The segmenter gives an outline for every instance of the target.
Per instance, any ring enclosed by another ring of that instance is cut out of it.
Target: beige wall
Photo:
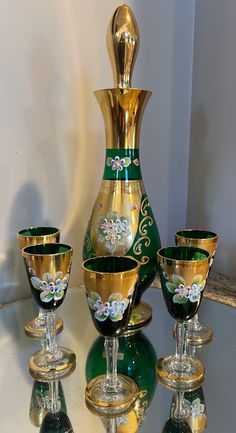
[[[119,1],[103,0],[98,1],[64,0],[36,1],[28,0],[0,0],[0,48],[1,56],[0,79],[0,195],[1,201],[0,224],[0,302],[7,302],[30,294],[16,239],[16,231],[28,225],[56,225],[62,229],[62,240],[73,245],[75,250],[71,285],[81,284],[81,251],[85,229],[98,189],[103,170],[104,148],[104,133],[102,117],[92,92],[96,89],[112,86],[112,75],[105,44],[107,25]],[[153,0],[139,1],[128,1],[135,13],[140,27],[141,46],[134,77],[134,85],[154,90],[143,121],[142,138],[142,168],[146,186],[160,230],[163,243],[170,242],[175,229],[186,224],[187,185],[188,131],[190,112],[191,78],[194,0]]]
[[[236,184],[236,116],[235,112],[236,96],[236,59],[235,52],[236,30],[236,0],[201,0],[196,2],[194,56],[192,107],[191,136],[189,172],[188,215],[188,226],[209,228],[219,233],[220,240],[218,249],[215,259],[214,269],[226,275],[236,277],[236,202],[235,198]]]

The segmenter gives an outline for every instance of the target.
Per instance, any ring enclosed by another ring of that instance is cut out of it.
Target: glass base
[[[41,339],[44,338],[45,334],[45,322],[44,320],[40,320],[37,315],[36,319],[35,317],[32,321],[26,323],[24,329],[25,334],[30,337],[35,338]],[[57,316],[56,321],[56,331],[58,335],[63,329],[63,320]]]
[[[131,334],[141,329],[145,326],[151,321],[152,317],[152,309],[150,305],[142,301],[139,304],[132,308],[131,317],[126,331],[125,334]]]
[[[187,343],[195,346],[199,346],[207,344],[213,339],[213,329],[208,326],[202,323],[198,322],[198,326],[196,327],[192,326],[194,327],[188,325],[187,336]]]
[[[175,355],[171,355],[164,358],[159,358],[157,365],[157,377],[162,384],[167,387],[173,389],[181,391],[190,391],[195,389],[199,387],[203,382],[205,374],[204,368],[202,363],[197,359],[186,355],[183,362],[181,362],[177,359]]]
[[[43,350],[37,352],[32,355],[29,359],[29,371],[32,377],[36,380],[44,382],[46,381],[57,380],[70,374],[74,371],[76,363],[76,357],[75,353],[71,350],[65,347],[58,347],[56,357],[51,358],[49,354]]]
[[[108,392],[104,385],[106,381],[106,375],[101,375],[95,378],[89,382],[86,388],[85,395],[87,404],[98,412],[102,414],[118,414],[122,413],[128,409],[134,402],[138,394],[138,390],[137,386],[133,380],[126,376],[117,374],[118,382],[117,390]]]

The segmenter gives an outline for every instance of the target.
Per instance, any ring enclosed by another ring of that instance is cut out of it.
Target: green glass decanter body
[[[84,242],[83,255],[84,260],[97,255],[125,255],[133,257],[138,260],[140,264],[139,281],[137,287],[137,293],[135,305],[139,304],[141,296],[154,280],[157,268],[156,253],[161,246],[158,229],[145,191],[140,168],[139,149],[139,132],[142,113],[151,92],[139,89],[106,89],[95,93],[101,107],[105,121],[107,137],[107,144],[104,173],[100,190],[97,197],[87,229]]]

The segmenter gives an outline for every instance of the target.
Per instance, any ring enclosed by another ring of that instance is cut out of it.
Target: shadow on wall
[[[50,47],[42,37],[36,37],[32,43],[31,56],[28,60],[30,78],[34,102],[33,106],[26,110],[24,114],[29,136],[29,142],[34,143],[30,162],[37,157],[42,169],[42,184],[40,188],[43,192],[44,213],[54,226],[58,226],[61,230],[61,240],[72,245],[74,249],[73,262],[77,265],[72,267],[70,286],[82,284],[82,273],[81,269],[83,240],[88,220],[92,210],[87,204],[94,203],[98,179],[101,179],[103,163],[104,145],[101,150],[97,144],[103,142],[93,125],[91,110],[95,102],[88,76],[82,69],[83,59],[78,59],[79,48],[76,54],[78,77],[71,76],[71,65],[63,64],[60,74],[58,73]],[[43,131],[51,134],[39,141],[35,139],[42,135]],[[74,47],[68,42],[67,49]],[[73,32],[73,23],[69,30]],[[97,170],[101,166],[101,173]]]
[[[62,225],[62,229],[69,241],[74,246],[74,255],[73,260],[71,285],[80,285],[82,282],[82,252],[85,232],[87,228],[88,221],[91,215],[94,202],[100,186],[104,162],[105,146],[105,140],[102,140],[101,136],[93,124],[92,104],[94,104],[95,99],[92,91],[90,82],[85,74],[80,73],[79,77],[74,80],[73,93],[73,99],[72,101],[75,115],[77,120],[75,129],[71,133],[70,141],[75,144],[74,153],[77,157],[76,165],[74,171],[73,183],[71,187],[70,204],[65,215]]]
[[[16,195],[14,200],[9,218],[9,224],[6,230],[6,235],[8,239],[8,247],[6,251],[2,252],[2,258],[0,270],[1,289],[0,298],[0,303],[7,303],[30,295],[29,285],[27,280],[23,262],[20,252],[17,237],[17,232],[22,229],[28,226],[39,225],[43,224],[48,226],[48,221],[43,218],[43,208],[41,196],[36,186],[31,183],[25,183],[19,190]]]
[[[34,104],[24,112],[24,119],[26,123],[29,136],[29,142],[33,143],[29,160],[33,161],[37,158],[37,164],[41,169],[42,181],[40,185],[44,207],[44,211],[53,226],[58,226],[61,230],[61,241],[71,244],[74,248],[73,263],[80,263],[83,240],[83,235],[88,216],[86,206],[93,194],[92,173],[94,169],[88,161],[91,154],[96,165],[96,137],[92,132],[90,109],[88,102],[89,83],[85,75],[80,74],[73,82],[73,76],[70,82],[71,70],[66,71],[66,65],[63,65],[62,72],[58,73],[48,42],[41,37],[35,37],[32,43],[31,56],[28,60],[29,72]],[[81,282],[79,278],[80,266],[72,266],[70,286],[77,285]],[[36,139],[49,131],[49,135],[38,141]],[[40,183],[40,176],[37,176],[37,182]],[[91,178],[91,184],[86,180]]]

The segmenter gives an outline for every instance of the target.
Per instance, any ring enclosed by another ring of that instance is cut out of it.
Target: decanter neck
[[[96,91],[95,95],[100,106],[103,116],[105,125],[106,143],[107,149],[138,149],[142,116],[147,102],[151,94],[150,91],[139,89],[125,89],[116,88],[112,89],[107,89]]]

